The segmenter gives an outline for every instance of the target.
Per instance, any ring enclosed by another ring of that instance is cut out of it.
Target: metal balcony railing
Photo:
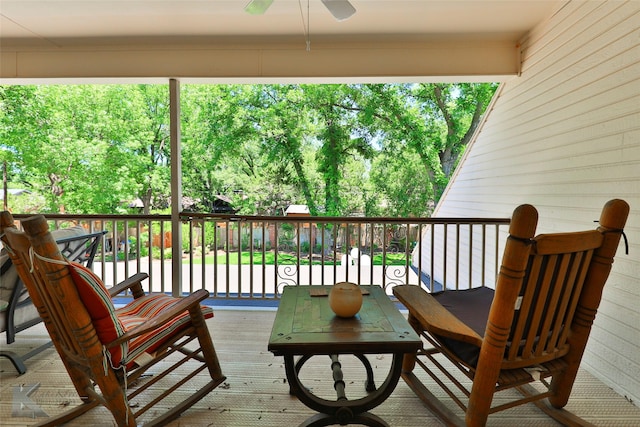
[[[286,285],[329,285],[341,281],[381,285],[390,295],[392,286],[400,284],[414,284],[423,286],[432,291],[448,288],[465,288],[471,286],[492,286],[499,264],[509,219],[451,218],[396,218],[261,216],[217,215],[183,212],[179,224],[174,226],[169,215],[47,215],[52,229],[80,224],[90,231],[107,230],[94,262],[94,271],[110,286],[137,272],[148,272],[147,291],[172,293],[179,295],[203,288],[209,291],[214,299],[237,300],[275,300]],[[28,215],[15,215],[16,221]],[[171,247],[180,244],[179,251]]]

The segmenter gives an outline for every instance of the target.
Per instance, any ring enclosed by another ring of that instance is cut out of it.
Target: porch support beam
[[[188,44],[165,39],[165,43],[145,43],[134,39],[127,43],[106,40],[99,44],[89,40],[55,46],[39,45],[23,45],[11,40],[4,42],[0,54],[0,84],[59,82],[66,79],[75,83],[162,82],[169,76],[179,77],[182,83],[235,82],[265,83],[296,80],[315,82],[371,82],[459,81],[462,75],[466,81],[500,81],[517,75],[519,71],[519,55],[516,41],[500,39],[460,39],[428,40],[417,38],[378,38],[372,37],[353,40],[336,40],[320,37],[312,38],[310,51],[306,51],[304,39],[218,40],[192,40]]]
[[[172,245],[172,292],[173,296],[180,296],[182,292],[182,239],[180,213],[182,210],[182,183],[181,160],[180,105],[180,82],[176,79],[169,79],[170,103],[170,150],[171,172],[171,211]]]

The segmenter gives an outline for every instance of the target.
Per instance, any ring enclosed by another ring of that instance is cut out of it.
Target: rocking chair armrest
[[[116,296],[120,293],[130,288],[135,299],[145,294],[142,288],[141,282],[148,278],[148,274],[144,273],[137,273],[130,277],[110,288],[107,290],[112,298]]]
[[[400,302],[407,307],[410,316],[414,317],[419,323],[422,328],[430,333],[468,343],[481,347],[483,340],[481,336],[451,313],[444,307],[430,294],[418,286],[414,285],[402,285],[394,287],[393,292]]]
[[[151,319],[148,321],[135,327],[113,341],[105,345],[107,349],[114,347],[146,333],[150,332],[167,322],[172,320],[186,310],[190,311],[196,309],[201,311],[200,303],[209,296],[209,292],[204,289],[200,289],[186,297],[182,298],[176,303],[160,315]]]

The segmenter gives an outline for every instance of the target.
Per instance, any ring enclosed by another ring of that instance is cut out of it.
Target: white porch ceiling
[[[82,1],[40,0],[1,0],[0,5],[0,38],[4,41],[37,41],[59,46],[89,38],[256,36],[303,36],[307,12],[307,0],[276,0],[264,15],[252,16],[243,11],[248,0],[219,0],[197,1],[163,0],[86,0]],[[311,36],[408,36],[450,37],[454,36],[497,37],[517,40],[538,23],[549,16],[558,2],[546,0],[500,0],[496,1],[464,0],[350,0],[358,12],[349,19],[340,23],[334,19],[319,0],[312,0],[308,3]]]
[[[103,77],[99,70],[116,77],[169,76],[204,78],[209,77],[286,77],[288,73],[301,76],[332,75],[332,71],[321,66],[327,61],[333,61],[335,76],[355,76],[366,71],[362,66],[342,69],[337,63],[361,55],[372,75],[398,75],[403,73],[375,63],[376,50],[378,59],[407,67],[407,74],[455,75],[460,73],[462,58],[467,57],[470,63],[495,61],[495,72],[489,69],[470,70],[470,75],[500,74],[501,59],[491,57],[490,53],[512,48],[533,28],[559,10],[564,0],[350,0],[357,11],[349,20],[337,22],[319,0],[275,0],[264,15],[254,16],[243,12],[248,0],[211,0],[205,1],[171,0],[66,0],[0,0],[0,78],[58,78]],[[199,52],[216,56],[215,64],[248,61],[244,66],[220,70],[212,63],[199,67],[192,64]],[[453,62],[450,68],[421,70],[425,66],[403,58],[424,58],[434,52],[430,62],[443,60],[447,51]],[[138,55],[154,62],[153,66],[141,67],[130,55]],[[288,71],[271,67],[270,61],[285,61]],[[119,62],[121,72],[112,73],[108,65],[114,60]],[[300,52],[306,52],[306,28],[310,41],[310,55],[299,57]],[[183,52],[184,67],[175,66],[179,52]],[[74,69],[64,69],[63,64],[69,60],[75,64]],[[467,54],[473,51],[478,51],[478,59]],[[163,66],[162,57],[173,66]],[[240,59],[232,54],[245,53]]]

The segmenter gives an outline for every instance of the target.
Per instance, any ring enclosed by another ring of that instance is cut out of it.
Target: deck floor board
[[[169,425],[201,427],[215,426],[222,427],[262,426],[285,427],[297,425],[315,413],[289,394],[285,376],[283,360],[267,351],[267,344],[275,314],[274,310],[217,309],[215,316],[208,323],[227,381]],[[55,350],[48,349],[26,362],[28,370],[24,376],[18,376],[10,363],[4,358],[0,358],[0,426],[28,426],[39,420],[15,414],[13,404],[16,387],[40,384],[31,396],[32,401],[46,413],[52,415],[64,411],[68,406],[80,402]],[[581,370],[567,409],[599,426],[640,426],[640,409],[629,402],[584,370]],[[401,380],[391,397],[372,412],[381,417],[393,427],[424,427],[441,425]],[[531,404],[491,415],[488,426],[553,426],[558,425]],[[335,395],[328,358],[316,357],[307,362],[301,375],[306,385],[322,396],[331,397]],[[2,335],[1,347],[22,354],[47,341],[46,331],[41,324],[18,334],[16,343],[7,346]],[[364,394],[364,371],[355,358],[341,358],[345,371],[348,398],[356,398]],[[73,426],[111,426],[116,425],[105,408],[96,408],[68,425]],[[370,357],[378,384],[383,381],[390,361],[390,355],[379,355]],[[159,382],[159,388],[173,379]],[[434,393],[441,395],[440,391],[434,387]]]

